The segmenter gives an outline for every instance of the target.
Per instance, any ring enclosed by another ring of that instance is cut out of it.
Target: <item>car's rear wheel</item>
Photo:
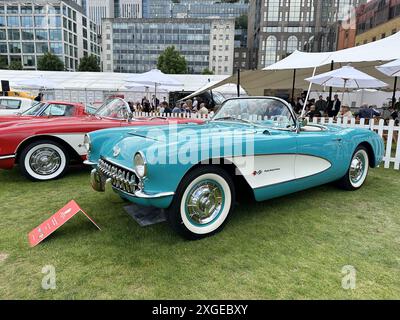
[[[339,180],[339,186],[347,190],[356,190],[362,187],[367,177],[369,168],[369,161],[368,152],[364,146],[358,146],[353,155],[350,163],[349,168],[345,175]]]
[[[171,205],[166,211],[169,224],[177,233],[187,239],[193,240],[203,238],[214,234],[222,230],[233,207],[235,196],[235,191],[233,181],[231,177],[226,171],[219,167],[215,166],[206,166],[196,168],[184,177],[179,185]]]
[[[25,147],[21,153],[19,159],[19,165],[20,169],[25,176],[31,180],[36,181],[45,181],[59,178],[66,172],[69,161],[69,156],[65,147],[58,143],[50,140],[40,140],[32,143]]]

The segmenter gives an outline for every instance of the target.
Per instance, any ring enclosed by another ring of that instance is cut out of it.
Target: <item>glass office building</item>
[[[103,31],[102,37],[103,55],[103,71],[141,73],[156,67],[159,55],[169,46],[174,46],[186,58],[188,65],[188,73],[198,74],[207,68],[213,70],[215,74],[231,74],[233,63],[234,37],[234,19],[221,19],[217,20],[207,19],[104,19],[102,27]]]
[[[239,0],[236,2],[229,3],[218,0],[178,0],[180,1],[172,0],[142,0],[143,14],[143,18],[197,18],[216,17],[227,18],[238,17],[247,13],[249,5],[247,0]]]
[[[86,55],[95,54],[100,60],[100,49],[95,24],[87,19],[82,13],[82,8],[73,1],[55,1],[49,0],[40,2],[30,1],[12,1],[0,2],[0,57],[2,65],[9,65],[14,62],[20,62],[24,69],[37,69],[37,60],[46,52],[50,52],[58,56],[64,63],[66,70],[72,71],[77,70],[80,58]]]

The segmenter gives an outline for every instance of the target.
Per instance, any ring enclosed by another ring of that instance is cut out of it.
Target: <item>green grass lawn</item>
[[[347,192],[328,185],[262,203],[239,204],[224,230],[217,235],[200,241],[188,242],[173,233],[165,222],[142,229],[123,209],[124,203],[106,203],[101,195],[91,190],[88,170],[75,169],[62,180],[43,183],[32,183],[20,176],[18,170],[0,172],[0,299],[219,299],[331,299],[400,298],[400,172],[390,169],[371,169],[367,182],[360,191]],[[76,216],[37,247],[30,248],[27,241],[27,233],[72,199],[75,199],[103,230],[99,231],[82,216]],[[342,289],[342,268],[346,265],[353,265],[357,270],[355,290]],[[44,290],[41,286],[44,265],[53,265],[56,270],[56,290]]]

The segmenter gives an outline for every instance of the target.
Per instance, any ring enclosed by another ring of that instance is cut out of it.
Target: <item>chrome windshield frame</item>
[[[298,126],[298,120],[290,104],[284,100],[280,98],[271,96],[250,96],[246,97],[238,97],[230,98],[224,101],[217,113],[216,113],[210,121],[210,122],[217,121],[219,120],[217,119],[213,120],[218,113],[228,101],[235,100],[255,100],[266,99],[278,101],[284,104],[288,109],[293,120],[294,124],[292,127],[288,128],[279,128],[267,126],[266,127],[274,128],[274,129],[291,131],[295,130]],[[255,125],[260,125],[259,123],[250,121],[250,123],[254,124]]]

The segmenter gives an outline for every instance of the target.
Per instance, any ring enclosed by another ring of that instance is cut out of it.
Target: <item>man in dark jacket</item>
[[[360,108],[360,110],[359,111],[355,113],[355,116],[360,118],[371,119],[375,116],[380,116],[380,113],[373,108],[372,106],[368,107],[368,105],[364,103]]]

